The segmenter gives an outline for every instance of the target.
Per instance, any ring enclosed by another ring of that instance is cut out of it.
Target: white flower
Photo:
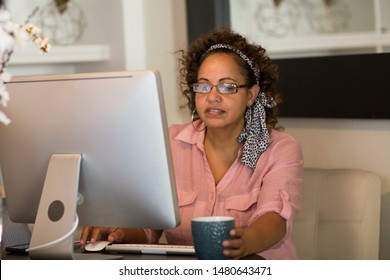
[[[15,42],[23,47],[24,47],[25,43],[29,38],[29,33],[28,35],[23,25],[17,24],[12,22],[8,22],[4,27],[7,32],[13,36]]]
[[[11,120],[1,111],[0,112],[0,122],[4,124],[5,125],[6,125],[10,124]]]
[[[7,107],[9,99],[9,94],[5,87],[2,89],[0,89],[0,105],[4,106],[2,107]]]
[[[27,24],[25,27],[26,30],[29,34],[38,35],[42,32],[41,31],[39,28],[32,24]]]
[[[4,9],[0,9],[0,24],[5,22],[9,22],[11,19],[11,15],[9,11]]]
[[[13,49],[14,43],[13,37],[3,30],[0,24],[0,106],[6,107],[8,103],[9,99],[9,94],[6,88],[4,83],[9,81],[11,77],[5,67],[5,66],[9,59]],[[0,122],[7,125],[11,122],[4,113],[0,109]],[[0,13],[1,16],[4,13]]]
[[[7,69],[4,68],[2,72],[1,74],[0,72],[0,81],[3,82],[9,82],[11,80],[11,76],[7,70]],[[1,89],[1,85],[0,83],[0,87]]]
[[[13,50],[14,42],[14,38],[7,32],[1,27],[1,24],[0,26],[0,55],[1,53],[0,59],[0,63],[5,62],[2,60],[6,58],[2,57],[7,53]],[[1,67],[0,70],[1,72]]]
[[[5,86],[3,78],[8,79],[7,75],[9,76],[9,74],[3,72],[0,76],[0,106],[7,107],[9,99],[9,94]],[[9,118],[0,110],[0,122],[6,125],[7,125],[11,122]]]
[[[26,25],[24,28],[27,34],[31,36],[33,42],[38,46],[42,53],[47,52],[51,47],[52,46],[48,43],[48,39],[40,37],[39,35],[41,32],[41,30],[35,26],[31,24]]]

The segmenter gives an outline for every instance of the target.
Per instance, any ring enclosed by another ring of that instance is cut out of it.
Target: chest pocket
[[[179,207],[189,206],[190,205],[194,203],[196,199],[197,195],[197,193],[195,192],[178,192],[178,203]]]
[[[256,211],[257,207],[258,196],[260,191],[256,190],[246,194],[231,196],[225,200],[225,208],[228,213],[232,216],[236,218],[237,226],[246,226],[248,221],[252,214]]]

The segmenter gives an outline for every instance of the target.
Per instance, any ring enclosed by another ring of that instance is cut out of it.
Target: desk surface
[[[75,250],[76,256],[78,260],[80,256],[83,259],[95,260],[108,259],[113,259],[136,260],[197,260],[196,256],[190,255],[166,255],[148,254],[122,253],[118,254],[114,253],[82,253],[81,250]],[[2,254],[2,260],[30,260],[29,255],[25,253],[24,254],[16,253],[7,253],[3,251]]]
[[[167,255],[145,254],[122,254],[124,253],[117,254],[109,253],[111,254],[103,253],[81,253],[86,257],[85,259],[99,260],[108,258],[117,256],[121,256],[124,258],[119,258],[117,259],[132,260],[197,260],[196,256],[190,255]],[[28,254],[23,254],[7,253],[3,251],[2,254],[2,260],[30,260]],[[264,259],[256,255],[252,255],[243,259],[250,260],[259,260]],[[81,252],[81,248],[80,250],[75,250],[75,253],[79,254]]]

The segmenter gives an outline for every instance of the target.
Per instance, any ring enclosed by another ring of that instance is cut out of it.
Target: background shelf
[[[98,44],[94,45],[82,45],[60,46],[53,46],[48,55],[42,55],[36,46],[30,46],[23,48],[19,47],[15,48],[14,54],[10,63],[10,65],[30,64],[40,64],[63,63],[72,63],[95,62],[107,61],[110,60],[110,46],[103,44]]]

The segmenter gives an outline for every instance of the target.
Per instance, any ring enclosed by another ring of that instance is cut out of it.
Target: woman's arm
[[[231,230],[230,233],[233,238],[232,240],[227,240],[223,241],[223,246],[225,247],[224,254],[226,256],[233,259],[239,259],[243,257],[261,252],[270,248],[281,240],[285,236],[286,230],[286,221],[278,214],[274,212],[268,212],[263,215],[258,217],[251,225],[246,228],[236,228]]]
[[[288,135],[274,132],[274,141],[265,154],[259,164],[259,168],[255,169],[254,176],[259,173],[258,181],[261,181],[261,188],[257,203],[257,208],[248,222],[248,226],[244,228],[236,228],[231,231],[232,240],[225,240],[223,243],[226,255],[235,259],[242,258],[246,256],[263,252],[271,248],[285,238],[289,238],[293,219],[300,206],[300,192],[302,181],[302,177],[303,159],[301,146],[296,140]],[[262,175],[263,170],[267,170],[266,174]]]

